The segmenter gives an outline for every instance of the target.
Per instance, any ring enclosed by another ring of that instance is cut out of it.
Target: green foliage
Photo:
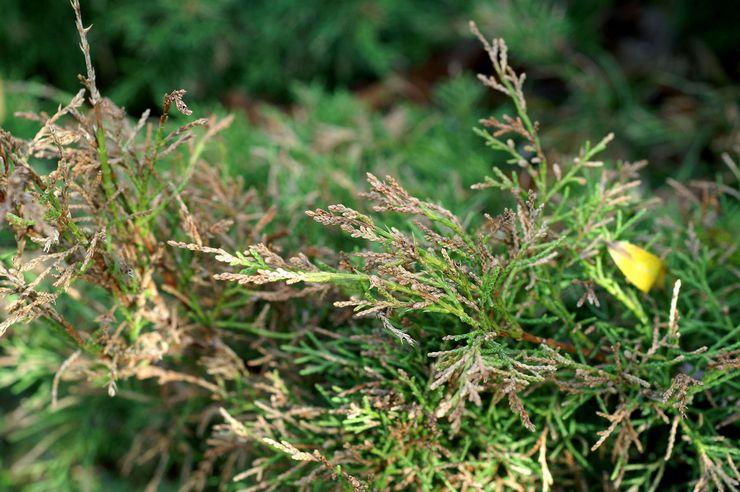
[[[736,88],[727,82],[738,78],[734,49],[739,40],[732,16],[708,19],[705,13],[722,9],[722,4],[711,3],[699,13],[691,1],[649,2],[631,8],[614,1],[466,0],[343,2],[281,0],[240,2],[232,0],[178,2],[174,0],[132,1],[89,0],[85,3],[96,49],[98,81],[105,93],[124,106],[138,110],[158,104],[162,94],[181,86],[198,100],[246,108],[262,98],[292,102],[294,81],[332,88],[372,91],[408,91],[423,100],[428,99],[427,80],[416,80],[415,74],[444,76],[477,67],[477,54],[467,37],[463,22],[475,17],[486,31],[506,39],[530,74],[532,106],[542,106],[541,121],[561,151],[575,152],[583,134],[593,139],[612,131],[619,136],[612,155],[630,159],[648,158],[653,164],[644,180],[653,186],[660,186],[668,176],[684,180],[711,175],[739,125]],[[71,92],[81,66],[73,50],[58,49],[75,43],[66,2],[46,2],[44,8],[13,0],[0,0],[6,28],[0,31],[0,53],[23,53],[23,57],[0,57],[0,79],[6,79],[9,96],[29,86],[13,80],[39,78]]]
[[[738,487],[737,406],[740,260],[735,232],[740,226],[740,173],[735,155],[724,154],[724,168],[710,181],[670,182],[671,195],[649,189],[639,181],[646,164],[610,159],[611,133],[573,149],[555,115],[536,122],[537,105],[526,101],[524,77],[509,65],[505,43],[481,38],[494,69],[479,85],[463,75],[439,85],[428,108],[401,103],[385,113],[373,111],[347,92],[328,93],[313,84],[294,87],[296,106],[288,110],[259,105],[251,117],[197,118],[175,125],[175,110],[190,117],[182,89],[166,93],[159,121],[145,114],[135,121],[99,93],[77,1],[77,27],[87,68],[82,91],[55,110],[14,92],[9,105],[34,108],[20,134],[0,130],[0,289],[4,317],[0,323],[0,487],[18,490],[189,490],[466,489],[566,490],[604,486],[642,490]],[[668,270],[667,287],[643,294],[629,284],[606,254],[607,245],[624,239],[659,254]],[[558,10],[524,2],[509,7],[508,14],[552,23],[546,32],[567,33],[572,28]],[[168,26],[184,25],[183,15],[208,15],[208,5],[196,2],[172,13]],[[480,114],[484,87],[506,101],[488,118]],[[551,58],[535,35],[528,56],[546,65]],[[30,85],[43,100],[63,95]],[[379,3],[391,13],[403,7]]]
[[[733,406],[717,404],[720,395],[736,392],[736,343],[738,307],[720,285],[737,285],[737,275],[712,266],[708,260],[719,253],[695,242],[692,258],[680,253],[694,233],[675,223],[665,228],[669,269],[677,280],[671,298],[641,298],[604,261],[603,246],[607,240],[640,237],[635,229],[656,230],[659,224],[644,217],[645,200],[634,192],[639,165],[623,164],[611,169],[595,159],[611,137],[594,146],[586,145],[564,170],[554,166],[550,180],[536,125],[529,120],[519,78],[506,64],[505,45],[498,41],[489,49],[497,77],[482,77],[485,84],[510,96],[519,113],[514,117],[482,120],[494,133],[481,132],[492,147],[507,154],[536,187],[527,194],[520,187],[521,177],[509,177],[499,170],[479,188],[498,188],[514,195],[517,206],[468,231],[452,213],[433,203],[417,200],[390,177],[384,182],[369,174],[371,208],[376,212],[395,212],[415,218],[404,232],[340,204],[307,213],[319,223],[339,228],[374,245],[333,266],[298,256],[286,261],[260,244],[236,255],[213,249],[216,259],[240,270],[215,277],[245,285],[284,285],[264,295],[282,299],[325,291],[329,283],[351,298],[334,302],[336,308],[352,308],[356,317],[376,317],[388,334],[323,333],[280,349],[302,355],[293,362],[305,366],[300,375],[323,374],[316,387],[326,400],[287,422],[279,415],[292,405],[308,405],[284,383],[272,387],[282,404],[249,408],[237,402],[231,413],[246,420],[227,419],[232,432],[246,442],[262,440],[302,464],[292,468],[269,471],[261,465],[245,473],[285,477],[305,476],[305,460],[318,463],[309,478],[323,471],[322,462],[304,457],[292,444],[332,456],[351,475],[372,477],[372,487],[382,489],[404,484],[427,490],[473,483],[486,487],[543,482],[563,487],[572,475],[596,483],[606,470],[615,485],[657,488],[666,472],[679,473],[668,457],[676,451],[696,465],[698,484],[733,485],[738,450],[716,425],[732,419]],[[691,300],[702,296],[714,314],[696,312]],[[611,461],[596,461],[589,455],[603,447],[610,451]],[[521,423],[495,405],[504,398]],[[735,208],[734,199],[722,196],[723,207]],[[190,250],[203,250],[196,245],[170,243]],[[675,441],[678,424],[685,443]],[[523,147],[503,136],[524,139]],[[262,413],[265,420],[254,420],[253,412]],[[540,449],[539,461],[528,457]]]
[[[356,0],[339,2],[322,1],[307,3],[293,0],[251,1],[247,4],[236,0],[182,2],[178,0],[129,1],[92,0],[86,3],[89,22],[96,27],[91,40],[101,53],[98,61],[103,82],[109,84],[115,81],[111,96],[126,103],[157,100],[173,87],[183,87],[197,96],[224,94],[229,90],[245,87],[249,94],[284,97],[289,86],[282,80],[300,80],[345,85],[385,75],[391,71],[408,68],[426,59],[434,49],[449,43],[455,32],[452,27],[469,17],[470,1],[437,0],[433,3],[417,0],[401,2],[390,0],[371,2]],[[74,33],[69,28],[69,13],[65,2],[56,2],[41,9],[25,3],[6,1],[3,9],[8,27],[0,35],[2,51],[23,48],[25,55],[0,69],[15,77],[35,74],[43,67],[59,78],[53,82],[70,89],[79,61],[71,52],[59,54],[58,45],[74,45]],[[47,31],[56,32],[54,37],[45,37]],[[296,37],[309,41],[297,42]]]

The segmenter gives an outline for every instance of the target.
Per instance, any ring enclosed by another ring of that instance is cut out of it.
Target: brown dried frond
[[[159,385],[166,385],[173,382],[183,382],[198,386],[206,390],[213,395],[223,395],[223,391],[219,386],[204,379],[193,375],[181,372],[165,369],[161,367],[150,365],[136,365],[138,366],[123,369],[119,371],[120,377],[124,379],[133,376],[140,380],[144,380],[152,378],[156,378]]]
[[[480,123],[487,127],[495,128],[493,135],[496,137],[500,137],[510,133],[518,134],[526,138],[530,138],[530,135],[525,128],[521,118],[513,118],[507,114],[502,116],[503,121],[500,120],[493,116],[485,119],[481,119]]]
[[[407,343],[412,346],[416,345],[417,343],[411,336],[397,328],[388,320],[386,316],[380,315],[379,316],[384,327],[395,336],[402,341]]]
[[[725,491],[725,486],[731,491],[737,491],[740,484],[740,474],[730,455],[727,455],[728,465],[734,476],[730,476],[725,470],[724,463],[719,458],[712,459],[705,450],[701,450],[699,458],[700,467],[702,475],[694,487],[693,492],[702,492],[710,490],[710,482],[714,485],[715,489],[721,491]]]
[[[629,450],[633,443],[639,452],[643,451],[642,445],[639,439],[638,434],[630,420],[630,416],[632,409],[626,403],[622,402],[613,414],[607,414],[597,411],[597,415],[607,419],[610,423],[609,427],[605,430],[597,432],[599,439],[591,448],[592,452],[598,449],[614,432],[619,427],[619,431],[612,450],[612,459],[615,463],[620,458],[625,465],[629,462]],[[615,480],[615,485],[618,487],[624,477],[625,467],[622,466],[618,475]]]
[[[373,210],[378,212],[391,211],[407,214],[415,214],[422,215],[423,211],[420,200],[411,195],[394,179],[390,176],[386,176],[385,181],[381,181],[371,173],[367,173],[367,180],[373,190],[360,195],[374,202]]]
[[[740,369],[740,349],[728,350],[723,349],[711,360],[707,366],[708,370],[724,371]]]
[[[338,226],[345,232],[356,238],[362,238],[372,242],[381,242],[384,240],[375,230],[375,225],[371,218],[360,213],[343,205],[332,205],[328,207],[329,211],[325,211],[321,209],[304,212],[311,218],[322,225],[331,226]]]
[[[169,344],[161,334],[157,332],[147,332],[139,336],[134,343],[124,351],[120,358],[121,362],[130,366],[137,364],[142,361],[149,361],[151,362],[160,361],[169,349]]]
[[[516,213],[521,231],[523,234],[520,241],[527,243],[532,244],[537,240],[545,237],[547,232],[546,225],[543,223],[537,224],[544,208],[544,204],[536,206],[536,193],[532,190],[528,190],[528,197],[526,203],[517,193],[515,196],[517,203],[517,211]]]
[[[691,387],[697,385],[702,386],[702,382],[684,373],[678,373],[672,380],[671,384],[668,389],[666,389],[661,398],[663,403],[667,403],[669,400],[674,399],[676,403],[676,408],[682,417],[685,417],[685,411],[687,407],[691,402],[691,397],[688,392]]]
[[[258,439],[269,446],[288,455],[293,460],[301,462],[311,462],[318,463],[325,472],[334,480],[340,477],[350,484],[354,491],[361,492],[368,490],[368,484],[343,471],[338,471],[337,463],[330,462],[326,457],[317,450],[310,452],[302,451],[286,440],[279,441],[267,436],[260,436],[247,429],[241,422],[229,414],[224,408],[220,408],[220,412],[226,421],[225,425],[221,426],[221,433],[227,429],[242,443],[254,438]],[[250,470],[234,475],[233,481],[240,481],[255,474],[259,476],[262,472],[254,467]],[[213,445],[215,440],[211,440]]]
[[[205,118],[201,118],[181,126],[172,132],[163,139],[163,148],[158,152],[157,157],[160,159],[168,155],[185,143],[190,141],[195,137],[193,129],[199,127],[208,127],[213,123],[213,119]]]
[[[87,74],[86,78],[81,77],[83,82],[90,92],[92,105],[97,105],[101,97],[96,85],[96,81],[95,72],[92,64],[89,44],[87,38],[87,32],[91,29],[83,27],[79,0],[71,0],[71,4],[75,14],[75,23],[80,39],[80,48],[83,54],[85,62]]]
[[[179,206],[178,210],[184,231],[195,244],[202,247],[203,242],[195,220],[193,216],[190,212],[177,191],[173,185],[171,185],[173,195]]]
[[[353,254],[353,256],[364,259],[364,270],[368,272],[374,270],[379,266],[398,260],[394,254],[369,251],[361,251]]]
[[[677,429],[680,419],[680,415],[674,416],[669,434],[668,444],[665,456],[663,461],[668,462],[671,456],[674,447]]]
[[[501,391],[508,397],[508,402],[509,406],[513,412],[519,415],[524,427],[533,432],[537,429],[531,421],[528,414],[525,409],[523,403],[518,395],[526,386],[522,381],[512,377],[509,378],[504,380],[504,385]]]
[[[64,361],[57,370],[54,376],[52,385],[51,394],[51,404],[50,406],[52,410],[57,409],[58,405],[58,391],[59,385],[61,378],[64,373],[74,362],[82,353],[81,349],[74,352],[66,359]]]
[[[598,441],[590,448],[592,452],[598,449],[608,438],[622,421],[629,416],[630,411],[626,405],[621,404],[613,415],[605,414],[601,412],[597,412],[597,415],[607,419],[610,423],[609,427],[603,431],[598,431],[597,434],[599,437]]]
[[[272,447],[289,455],[291,459],[298,461],[318,461],[317,457],[313,453],[309,453],[301,451],[291,444],[285,441],[278,442],[272,439],[266,437],[261,440]]]
[[[170,240],[166,242],[171,246],[204,253],[215,254],[215,259],[225,263],[231,263],[237,261],[237,258],[222,249],[209,247],[197,244],[186,243],[177,241]]]
[[[187,91],[183,89],[171,91],[169,94],[165,94],[164,98],[163,113],[168,114],[170,110],[171,104],[174,103],[178,111],[184,115],[188,116],[192,115],[192,112],[183,101],[183,98]]]
[[[498,80],[493,76],[486,76],[479,73],[478,77],[485,85],[506,95],[510,95],[510,89],[506,86],[507,82],[513,88],[514,94],[518,103],[525,112],[526,110],[526,102],[523,92],[522,87],[526,77],[524,73],[517,75],[515,71],[508,65],[508,47],[503,39],[493,39],[489,42],[481,33],[475,23],[471,21],[469,25],[470,30],[480,41],[483,45],[493,65],[498,76],[503,77],[503,80]]]
[[[577,307],[580,307],[586,302],[597,307],[601,306],[594,290],[594,284],[593,280],[586,280],[584,281],[576,280],[572,283],[578,284],[584,287],[585,291],[583,295],[577,303]]]
[[[393,227],[390,229],[390,244],[392,245],[395,255],[403,259],[407,262],[413,263],[418,260],[417,244],[414,237],[406,234]]]
[[[475,253],[470,246],[457,235],[451,237],[440,234],[434,231],[427,225],[423,221],[418,220],[413,223],[424,233],[424,238],[432,247],[441,248],[452,251],[473,254]]]
[[[478,406],[482,406],[481,392],[494,390],[493,406],[506,396],[511,410],[520,416],[523,425],[530,431],[536,430],[518,394],[530,385],[517,370],[500,369],[486,362],[480,351],[480,347],[475,344],[471,348],[460,354],[454,352],[430,352],[428,356],[440,359],[432,376],[431,391],[444,385],[448,387],[447,394],[440,403],[435,414],[438,419],[446,415],[451,424],[452,433],[459,433],[466,402],[470,402]],[[549,365],[540,367],[520,364],[520,366],[536,373],[553,371],[554,367]]]

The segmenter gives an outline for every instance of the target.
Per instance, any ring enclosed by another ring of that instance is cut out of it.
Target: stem
[[[102,173],[102,184],[108,205],[116,227],[120,228],[120,220],[113,200],[115,191],[115,186],[113,182],[113,175],[108,158],[105,140],[105,132],[100,116],[98,119],[96,134],[98,152]],[[97,116],[100,109],[96,106],[95,111]]]
[[[84,341],[74,327],[57,313],[52,310],[47,308],[46,310],[45,318],[53,323],[56,323],[61,326],[66,334],[75,341],[79,348],[86,349],[86,345]]]
[[[578,354],[578,350],[576,346],[567,342],[562,342],[549,338],[545,338],[534,335],[522,330],[520,339],[530,343],[545,344],[552,348],[561,349],[572,354]],[[592,356],[597,360],[604,363],[606,360],[605,354],[598,352],[594,353],[594,350],[587,350],[584,355],[588,357]]]

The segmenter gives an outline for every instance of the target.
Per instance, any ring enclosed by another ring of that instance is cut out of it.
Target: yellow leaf
[[[648,293],[653,286],[663,286],[665,272],[665,266],[661,259],[649,252],[637,246],[626,241],[608,242],[608,250],[611,257],[621,272],[624,274],[628,281],[644,292]]]

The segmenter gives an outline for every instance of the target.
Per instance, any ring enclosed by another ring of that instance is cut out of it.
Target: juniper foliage
[[[231,120],[198,119],[174,128],[168,122],[172,108],[189,115],[181,90],[166,94],[160,121],[151,123],[146,113],[135,123],[99,93],[78,1],[72,1],[86,66],[83,91],[53,114],[30,115],[41,127],[30,140],[0,133],[2,219],[8,226],[0,270],[4,310],[0,386],[21,397],[0,425],[4,449],[0,484],[31,490],[141,486],[190,490],[374,489],[587,490],[598,485],[637,490],[681,488],[733,490],[738,487],[737,406],[739,274],[736,238],[740,185],[737,158],[726,153],[727,170],[712,182],[670,183],[676,197],[650,198],[639,177],[645,163],[599,161],[613,135],[583,146],[576,155],[543,146],[542,129],[528,112],[524,75],[512,69],[504,40],[487,40],[471,25],[490,57],[493,74],[479,76],[483,85],[507,97],[513,113],[482,119],[477,133],[501,164],[474,189],[486,198],[448,205],[415,196],[398,179],[367,174],[368,190],[350,203],[309,210],[305,219],[343,232],[353,240],[301,244],[288,234],[302,223],[293,215],[301,200],[278,196],[280,186],[251,191],[217,166],[206,146]],[[643,295],[627,283],[605,253],[607,242],[624,239],[659,252],[670,272],[666,288]],[[319,161],[328,148],[302,146],[298,138],[288,140],[297,158]]]
[[[372,477],[373,487],[524,487],[538,483],[548,488],[558,476],[558,487],[593,482],[606,467],[614,486],[657,488],[678,445],[684,458],[699,464],[693,479],[698,491],[712,481],[717,488],[737,486],[735,460],[739,451],[723,427],[706,423],[707,406],[724,422],[734,421],[733,403],[722,405],[712,393],[734,387],[736,358],[737,311],[727,295],[737,287],[736,269],[727,277],[710,259],[719,259],[719,251],[698,241],[695,229],[651,221],[645,213],[658,204],[639,195],[639,172],[645,162],[609,164],[596,160],[613,136],[585,146],[571,160],[550,163],[540,143],[538,126],[529,116],[523,92],[524,76],[511,69],[504,40],[486,41],[473,25],[493,64],[494,76],[480,76],[483,84],[510,97],[517,114],[482,120],[481,136],[521,171],[511,175],[499,168],[478,187],[511,194],[516,207],[485,218],[472,228],[440,205],[411,196],[396,180],[368,175],[370,191],[364,195],[378,218],[341,205],[306,212],[313,220],[369,242],[367,249],[311,260],[303,254],[286,260],[261,243],[237,254],[215,249],[216,259],[237,268],[215,278],[253,287],[256,295],[282,299],[329,292],[328,285],[346,298],[333,303],[337,309],[352,309],[354,318],[376,318],[376,333],[338,328],[280,348],[302,356],[294,361],[304,366],[303,375],[322,374],[316,388],[324,395],[323,406],[290,423],[283,417],[292,398],[301,403],[300,392],[281,391],[281,405],[235,405],[227,427],[244,442],[295,443],[326,452],[334,446],[336,466]],[[659,230],[652,244],[670,241],[663,253],[675,280],[667,296],[640,297],[604,259],[605,244],[614,238],[645,242],[640,231]],[[735,192],[724,184],[703,184],[725,208],[734,209]],[[387,213],[409,216],[406,231],[384,225],[382,217]],[[690,307],[690,300],[702,296],[717,310],[713,316]],[[299,464],[280,473],[279,477],[305,475],[305,461],[288,452]],[[259,466],[250,468],[242,477],[268,472]],[[198,246],[171,242],[173,246],[202,251]],[[693,259],[682,253],[692,243]],[[451,466],[430,467],[429,460]],[[323,471],[318,465],[309,477]]]

